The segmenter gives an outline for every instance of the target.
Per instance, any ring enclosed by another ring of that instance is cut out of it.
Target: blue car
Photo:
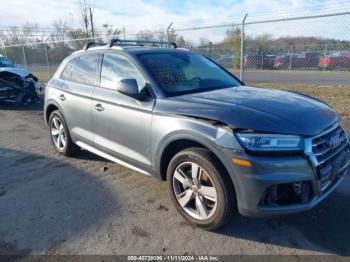
[[[42,85],[39,79],[34,76],[26,70],[22,68],[18,65],[13,64],[11,60],[7,58],[0,55],[0,102],[14,102],[18,104],[27,104],[38,100],[37,92],[42,90]]]

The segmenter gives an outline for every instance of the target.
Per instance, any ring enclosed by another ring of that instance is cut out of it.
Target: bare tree
[[[14,26],[10,27],[6,29],[0,30],[0,37],[1,41],[5,44],[18,44],[33,43],[43,41],[45,34],[44,32],[40,32],[38,28],[38,24],[31,23],[27,22],[22,27]]]
[[[86,32],[82,29],[73,29],[75,30],[70,30],[68,33],[69,38],[74,39],[79,39],[86,38]]]
[[[180,47],[187,47],[187,44],[183,36],[181,36],[183,35],[179,36],[176,42],[177,46]]]
[[[67,39],[70,28],[67,23],[67,22],[61,19],[60,19],[53,21],[53,26],[54,30],[51,35],[51,39],[55,41],[62,41]]]
[[[145,30],[143,31],[139,31],[136,36],[137,40],[143,40],[148,41],[155,40],[155,37],[153,32],[149,30]]]
[[[95,38],[94,24],[93,17],[93,11],[91,7],[89,7],[89,13],[91,28],[91,33],[93,38]]]
[[[113,29],[113,25],[107,24],[103,24],[102,26],[104,29],[104,33],[105,37],[110,38],[111,38],[115,30]]]
[[[167,36],[168,39],[167,40],[171,42],[176,42],[178,36],[174,28],[171,28],[169,31],[168,35]]]
[[[241,37],[241,33],[240,29],[236,28],[235,30],[234,28],[226,31],[226,36],[223,43],[223,46],[232,50],[233,60],[233,64],[235,68],[239,68],[240,66],[240,47]]]
[[[161,30],[155,34],[157,34],[157,36],[158,40],[161,41],[167,41],[167,36],[166,31],[162,29],[163,30]]]
[[[86,33],[86,37],[90,36],[89,35],[90,16],[89,12],[90,4],[86,1],[88,0],[81,0],[80,3],[80,11],[82,20],[82,24],[84,28]]]

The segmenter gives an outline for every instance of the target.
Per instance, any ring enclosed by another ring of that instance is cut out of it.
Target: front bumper
[[[334,163],[340,163],[332,172],[334,173],[331,178],[326,188],[322,187],[317,170],[309,157],[305,155],[296,156],[274,157],[251,156],[242,151],[238,151],[233,154],[231,150],[229,157],[228,152],[224,153],[227,157],[226,161],[230,162],[228,170],[234,183],[236,192],[239,212],[244,215],[249,216],[255,216],[276,215],[292,213],[311,209],[329,195],[340,183],[344,177],[349,172],[350,166],[350,146],[348,143],[343,151],[333,159]],[[291,186],[301,182],[307,184],[309,189],[308,193],[309,195],[307,199],[300,199],[296,198],[292,201],[284,203],[269,203],[266,199],[271,189],[277,186],[295,188]],[[241,166],[232,164],[231,157],[241,158],[249,161],[253,164],[251,167]]]

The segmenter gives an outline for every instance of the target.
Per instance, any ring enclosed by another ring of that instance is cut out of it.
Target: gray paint
[[[67,122],[73,141],[85,143],[90,148],[96,148],[95,152],[100,152],[127,163],[150,174],[161,178],[160,169],[162,155],[169,144],[184,139],[195,141],[208,148],[217,156],[229,173],[236,190],[239,210],[243,215],[258,215],[294,212],[311,208],[325,197],[316,195],[310,204],[263,210],[257,204],[266,190],[272,184],[306,180],[310,180],[315,190],[318,186],[315,174],[306,155],[287,157],[255,157],[246,152],[235,139],[234,130],[245,129],[271,133],[295,134],[307,137],[313,136],[325,130],[339,120],[334,110],[317,100],[291,92],[240,86],[212,91],[172,97],[167,97],[137,59],[136,54],[148,52],[164,51],[171,52],[189,52],[184,50],[168,49],[128,48],[122,49],[104,48],[93,48],[89,51],[79,51],[64,61],[47,87],[47,95],[45,99],[45,116],[47,107],[54,104],[61,110]],[[59,77],[67,62],[72,58],[87,52],[116,52],[128,57],[150,84],[152,96],[146,99],[136,99],[122,94],[117,91],[94,86],[88,86],[60,80]],[[254,162],[254,166],[250,168],[233,165],[230,159],[234,156]],[[66,96],[64,102],[59,99],[60,95]],[[334,191],[335,186],[328,192]]]

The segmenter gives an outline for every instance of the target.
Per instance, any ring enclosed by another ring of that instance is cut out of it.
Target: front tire
[[[79,148],[71,139],[68,128],[64,119],[64,118],[61,113],[57,110],[51,113],[49,120],[50,135],[51,141],[56,151],[61,154],[65,156],[69,156],[73,154],[79,150]]]
[[[169,164],[167,171],[167,178],[170,196],[175,206],[182,216],[183,216],[193,224],[208,230],[212,230],[221,227],[231,220],[233,212],[236,210],[236,203],[235,194],[232,182],[225,170],[214,155],[209,151],[203,148],[190,148],[181,151],[173,157]]]

